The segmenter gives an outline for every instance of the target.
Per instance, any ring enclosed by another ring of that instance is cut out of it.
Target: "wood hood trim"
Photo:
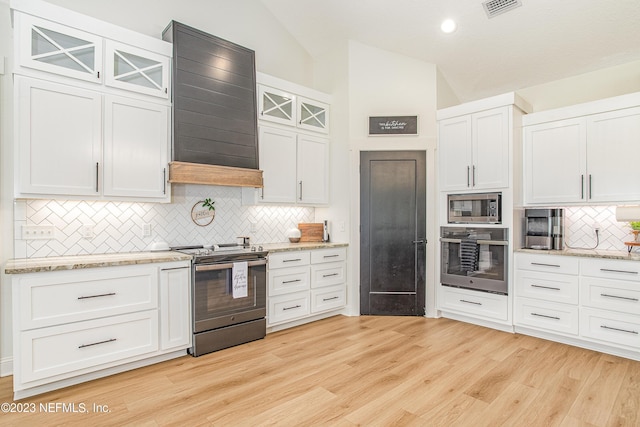
[[[214,185],[248,187],[263,188],[263,170],[232,167],[225,166],[191,163],[174,161],[169,163],[169,183],[180,183]]]

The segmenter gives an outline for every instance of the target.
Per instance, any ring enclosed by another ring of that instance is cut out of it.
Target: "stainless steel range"
[[[194,357],[240,344],[264,338],[266,334],[266,252],[260,247],[249,247],[248,242],[244,245],[234,244],[215,245],[207,248],[200,246],[176,247],[171,249],[192,255],[192,314],[193,344],[189,352]]]

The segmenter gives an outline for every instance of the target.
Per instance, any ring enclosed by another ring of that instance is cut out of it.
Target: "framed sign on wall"
[[[369,136],[390,135],[418,135],[418,116],[369,116]]]

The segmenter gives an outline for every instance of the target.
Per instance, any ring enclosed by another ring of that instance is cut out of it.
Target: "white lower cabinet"
[[[517,332],[536,334],[541,331],[544,337],[630,358],[640,361],[640,262],[628,260],[613,260],[524,253],[516,253],[514,321]]]
[[[14,355],[14,393],[18,399],[128,369],[125,365],[135,363],[139,366],[182,355],[191,344],[190,291],[190,261],[175,262],[18,274],[12,276]]]
[[[492,321],[499,321],[503,322],[508,320],[508,297],[505,295],[501,295],[484,292],[463,289],[444,286],[440,285],[439,309],[445,312],[475,317]]]
[[[307,318],[313,315],[343,308],[346,304],[346,247],[318,249],[306,251],[299,251],[277,252],[269,255],[268,262],[268,301],[267,322],[268,326],[279,325],[284,323]]]

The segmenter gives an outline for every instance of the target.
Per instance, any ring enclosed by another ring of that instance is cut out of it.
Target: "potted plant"
[[[632,229],[632,232],[634,236],[634,241],[638,242],[638,240],[640,232],[640,221],[633,221],[629,223]]]

